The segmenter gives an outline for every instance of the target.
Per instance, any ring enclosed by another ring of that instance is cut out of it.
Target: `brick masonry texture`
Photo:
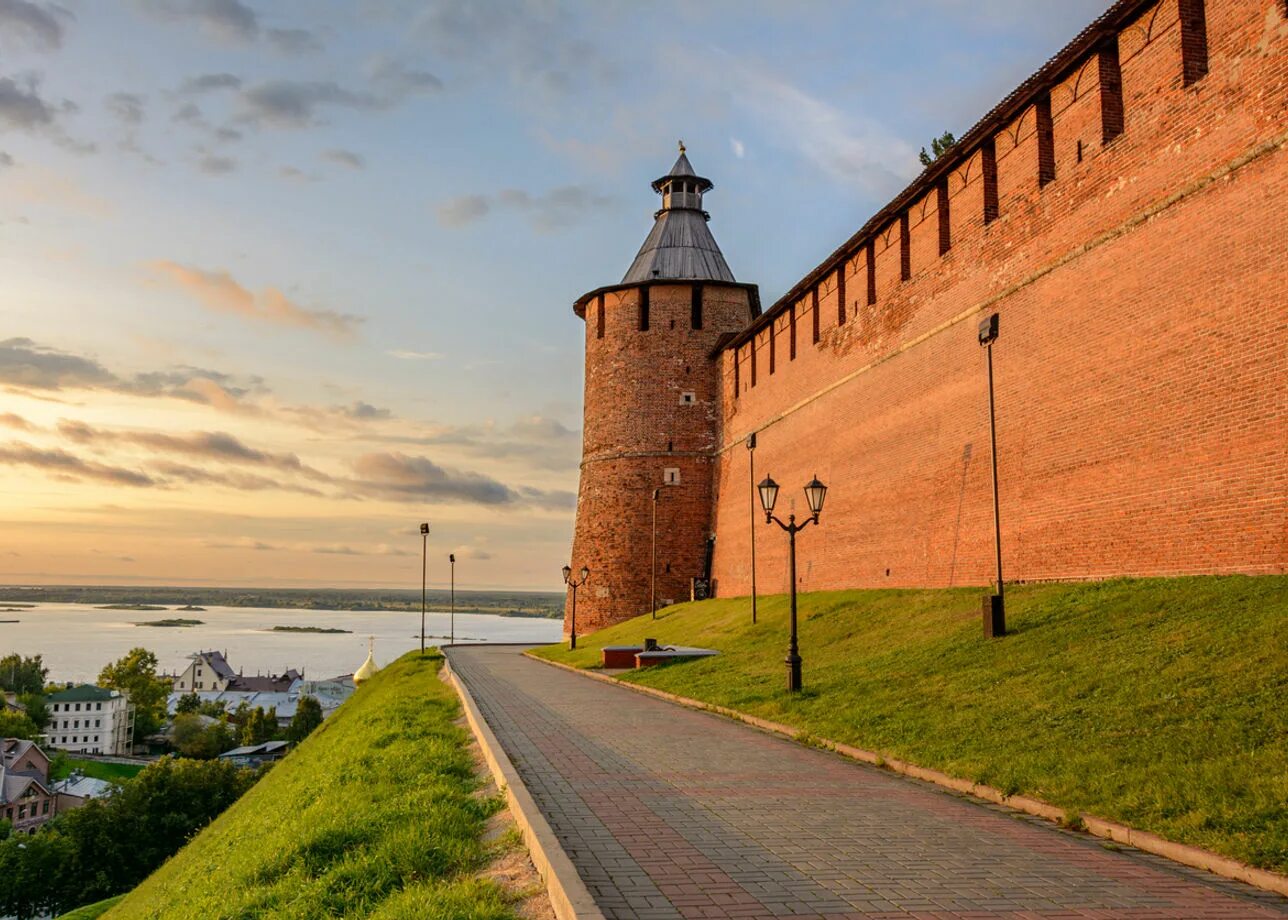
[[[751,590],[747,434],[757,433],[756,471],[781,483],[780,511],[804,511],[802,485],[816,474],[832,488],[820,524],[800,537],[800,588],[986,585],[995,577],[986,364],[975,330],[981,318],[999,313],[1001,334],[994,348],[1003,560],[1008,581],[1288,571],[1288,134],[1288,27],[1283,0],[1162,0],[1147,4],[988,136],[947,154],[946,194],[935,184],[807,277],[818,281],[773,308],[717,354],[713,441],[712,476],[667,493],[686,520],[700,518],[706,501],[717,594],[731,597]],[[677,339],[635,348],[630,366],[604,361],[588,327],[586,458],[634,442],[597,420],[648,411],[641,394],[673,385],[679,363],[702,376],[698,350],[670,351]],[[647,579],[648,553],[639,536],[649,475],[614,497],[584,469],[576,553],[599,553],[607,588]],[[787,590],[786,539],[762,522],[755,527],[757,574],[761,591]],[[705,541],[689,536],[667,549],[676,587],[703,573]],[[634,602],[596,611],[596,626],[648,610]],[[995,165],[997,214],[987,219],[989,171]],[[621,337],[654,335],[621,324]]]
[[[1089,838],[791,742],[724,719],[578,676],[523,657],[516,648],[454,648],[446,653],[606,917],[612,920],[670,920],[674,918],[966,918],[1150,920],[1169,918],[1251,918],[1288,916],[1286,900],[1130,850],[1114,852]]]

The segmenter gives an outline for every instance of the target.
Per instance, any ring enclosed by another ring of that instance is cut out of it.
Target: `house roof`
[[[15,802],[25,794],[33,786],[42,793],[47,795],[51,792],[40,779],[26,774],[15,773],[0,764],[0,804],[10,804]]]
[[[220,679],[230,680],[236,678],[236,674],[226,660],[222,652],[215,650],[203,651],[191,656],[194,660],[199,658],[204,660]]]
[[[97,798],[102,797],[110,793],[114,784],[108,781],[92,777],[72,775],[65,779],[54,783],[53,792],[81,798]]]
[[[240,747],[224,752],[218,756],[222,758],[230,758],[240,756],[256,756],[277,753],[284,753],[289,746],[289,742],[283,741],[270,741],[260,744]]]
[[[50,702],[68,702],[105,701],[113,699],[121,695],[120,691],[104,688],[89,684],[82,684],[49,695],[46,699]]]

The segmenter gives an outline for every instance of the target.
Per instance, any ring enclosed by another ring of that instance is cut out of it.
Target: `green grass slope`
[[[123,783],[133,778],[144,768],[144,764],[124,764],[88,759],[66,758],[54,772],[53,779],[63,779],[75,769],[85,776],[115,783]]]
[[[95,920],[101,916],[109,909],[121,901],[124,895],[119,895],[114,897],[80,907],[61,916],[56,920]]]
[[[486,821],[503,806],[497,796],[480,797],[466,731],[456,724],[460,705],[453,691],[438,678],[440,655],[411,653],[382,670],[291,754],[174,857],[103,916],[115,920],[127,918],[287,918],[358,917],[388,920],[403,918],[506,918],[514,916],[500,887],[477,876],[495,853],[483,839]]]
[[[1288,872],[1288,576],[1183,578],[1018,586],[1007,590],[1008,637],[996,641],[982,638],[979,589],[846,591],[801,595],[799,632],[805,691],[794,699],[784,690],[788,603],[784,596],[760,599],[758,625],[752,626],[747,597],[680,605],[583,637],[576,652],[549,646],[535,654],[584,667],[596,667],[602,646],[655,637],[661,642],[719,648],[721,656],[629,673],[625,679],[795,726],[810,735],[869,749],[1016,793],[1039,797],[1068,810],[1089,812],[1279,872]]]

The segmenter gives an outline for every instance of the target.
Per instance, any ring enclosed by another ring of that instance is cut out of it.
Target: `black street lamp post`
[[[652,493],[652,521],[650,599],[651,618],[655,620],[657,607],[656,598],[657,563],[656,555],[656,540],[657,512],[660,499],[661,489],[655,488]]]
[[[755,431],[747,436],[745,443],[748,451],[749,461],[749,477],[752,488],[751,507],[750,552],[751,576],[751,611],[753,624],[757,623],[757,596],[755,546],[756,494],[754,459],[754,452],[757,445],[757,437]]]
[[[429,523],[421,523],[419,529],[422,536],[422,598],[420,644],[420,650],[423,656],[425,649],[425,623],[426,601],[426,570],[427,536],[429,532]]]
[[[454,644],[454,613],[455,609],[454,596],[454,573],[455,557],[454,553],[449,553],[450,579],[450,625],[451,643]]]
[[[572,594],[570,631],[570,650],[575,650],[577,638],[576,625],[576,601],[578,588],[586,583],[590,574],[590,570],[584,566],[580,569],[580,580],[572,578],[572,569],[570,565],[565,565],[562,569],[563,578],[566,585],[571,588]]]
[[[789,569],[791,585],[790,600],[790,638],[786,662],[788,674],[788,691],[799,692],[802,686],[801,663],[798,646],[797,613],[796,544],[796,534],[812,523],[817,524],[828,488],[815,477],[804,488],[811,517],[798,525],[794,514],[790,514],[786,523],[774,516],[773,511],[779,489],[778,485],[770,476],[761,482],[758,488],[767,523],[776,523],[789,534]]]
[[[997,446],[995,416],[994,381],[992,347],[998,336],[999,314],[993,314],[980,322],[978,330],[978,341],[987,354],[992,489],[996,564],[996,593],[983,599],[982,609],[984,633],[986,637],[1000,637],[1006,634],[1000,527],[999,493],[997,465]]]

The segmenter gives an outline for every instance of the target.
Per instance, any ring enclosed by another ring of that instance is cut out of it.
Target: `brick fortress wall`
[[[746,435],[757,431],[756,473],[781,483],[780,511],[805,510],[801,486],[816,472],[831,488],[820,525],[801,534],[800,587],[987,585],[994,573],[986,364],[975,332],[980,318],[999,313],[1001,334],[994,348],[1003,556],[1007,580],[1288,571],[1288,135],[1288,31],[1284,0],[1163,0],[1155,4],[1117,4],[1131,15],[1046,82],[1004,123],[976,132],[913,187],[741,335],[719,358],[722,408],[714,486],[715,576],[722,597],[749,593],[749,492]],[[786,538],[761,518],[754,531],[760,590],[786,591]],[[587,431],[593,400],[612,397],[587,379]]]

